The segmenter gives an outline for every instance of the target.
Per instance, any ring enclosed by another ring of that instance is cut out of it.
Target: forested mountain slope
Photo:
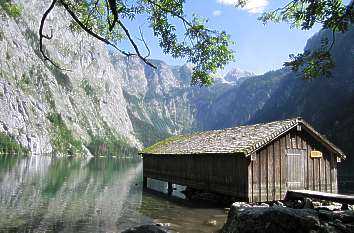
[[[337,145],[344,150],[349,158],[341,165],[345,168],[338,170],[341,172],[354,174],[353,170],[354,160],[354,145],[353,141],[354,135],[354,37],[354,28],[352,28],[344,34],[340,33],[336,34],[335,44],[331,52],[336,65],[331,78],[320,78],[313,80],[306,81],[298,78],[296,73],[292,72],[286,75],[283,79],[277,91],[274,92],[263,108],[258,111],[252,118],[250,123],[275,120],[298,116],[302,117]],[[321,39],[327,37],[332,39],[332,33],[326,30],[322,30],[310,39],[307,44],[305,49],[312,50],[318,48],[321,43]]]

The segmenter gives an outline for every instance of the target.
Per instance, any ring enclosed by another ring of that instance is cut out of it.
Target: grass
[[[60,153],[69,155],[73,155],[82,153],[82,143],[74,137],[72,133],[67,127],[60,114],[58,113],[50,113],[47,117],[50,122],[51,122],[53,127],[52,128],[51,142],[55,153]]]
[[[176,135],[177,136],[173,136],[166,138],[166,139],[152,145],[142,150],[141,153],[143,153],[147,154],[152,153],[157,149],[162,146],[167,144],[173,141],[175,141],[179,139],[184,136],[180,136]]]
[[[28,150],[17,142],[14,138],[4,133],[0,132],[0,153],[7,154],[25,155],[28,154]]]

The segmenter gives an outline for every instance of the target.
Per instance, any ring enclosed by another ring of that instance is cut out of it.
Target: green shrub
[[[31,82],[30,78],[27,76],[23,75],[21,79],[16,82],[17,87],[22,88],[20,89],[24,90],[30,86]]]
[[[14,154],[23,155],[28,154],[28,150],[18,143],[17,142],[14,138],[4,133],[0,132],[0,153],[9,154]]]
[[[115,156],[128,155],[137,154],[137,149],[128,144],[125,140],[116,138],[115,136],[111,135],[103,137],[97,136],[92,136],[91,140],[87,147],[91,153],[95,156],[108,156],[106,157]]]
[[[96,95],[95,91],[91,85],[90,84],[88,80],[84,80],[81,82],[81,86],[84,90],[86,95],[90,97],[94,97]]]
[[[54,149],[54,152],[59,153],[67,154],[69,155],[73,155],[82,153],[82,143],[74,137],[72,133],[67,127],[60,114],[58,113],[51,113],[47,116],[48,120],[52,123],[53,128],[51,138],[51,142]]]
[[[16,18],[21,16],[22,14],[23,9],[20,5],[16,4],[9,0],[1,0],[0,3],[1,6],[9,16]]]
[[[97,105],[99,104],[99,100],[97,96],[97,94],[94,89],[90,84],[88,80],[84,80],[82,81],[80,86],[84,89],[86,95],[92,99],[93,103]]]
[[[3,41],[5,37],[5,36],[4,32],[0,30],[0,41]]]

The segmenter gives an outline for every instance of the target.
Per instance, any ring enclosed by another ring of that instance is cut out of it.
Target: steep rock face
[[[283,119],[292,117],[301,116],[332,141],[343,150],[349,156],[341,165],[343,169],[339,169],[339,174],[354,175],[352,168],[354,161],[353,153],[354,149],[352,138],[354,134],[354,61],[354,46],[353,42],[354,36],[354,27],[349,32],[336,34],[336,42],[331,52],[336,66],[332,73],[334,77],[328,78],[323,78],[307,81],[302,80],[298,78],[296,73],[292,72],[286,75],[281,82],[279,89],[275,92],[261,110],[252,117],[251,122],[269,121],[277,119]],[[309,40],[306,46],[305,50],[313,50],[319,48],[323,37],[332,38],[332,33],[326,30],[322,30]]]
[[[190,133],[196,131],[225,128],[247,123],[256,112],[261,109],[277,88],[283,77],[288,71],[282,70],[272,72],[259,76],[251,76],[252,73],[235,69],[226,75],[227,80],[223,77],[216,78],[213,86],[209,88],[190,85],[192,68],[188,65],[180,66],[170,66],[163,62],[156,60],[151,61],[158,67],[154,69],[133,58],[128,59],[119,55],[112,53],[112,59],[116,72],[116,77],[122,84],[125,97],[128,103],[128,110],[136,133],[146,146],[172,134]]]
[[[53,138],[57,137],[53,123],[48,120],[48,115],[52,113],[59,113],[66,126],[75,136],[85,142],[89,142],[91,135],[104,135],[107,131],[119,138],[124,138],[134,145],[140,145],[133,134],[133,128],[127,111],[126,104],[120,82],[117,82],[114,68],[110,62],[110,58],[105,46],[89,36],[81,32],[74,32],[69,29],[70,19],[61,9],[57,9],[50,14],[44,30],[48,35],[53,30],[53,39],[45,42],[45,49],[48,55],[62,67],[71,71],[66,71],[57,69],[42,60],[39,51],[38,29],[41,16],[51,1],[16,1],[24,10],[20,18],[14,18],[8,15],[5,10],[0,7],[0,55],[1,59],[0,66],[0,130],[13,135],[16,139],[36,153],[52,151]]]
[[[171,134],[176,134],[188,131],[192,128],[195,120],[194,115],[195,110],[190,97],[193,92],[189,87],[189,82],[182,79],[190,77],[190,69],[186,67],[172,67],[161,61],[152,61],[158,68],[154,69],[144,64],[136,58],[127,58],[116,54],[112,54],[112,59],[116,72],[116,77],[122,84],[125,97],[128,103],[128,111],[136,133],[145,144],[150,144]],[[175,74],[184,69],[188,73],[181,78]]]
[[[171,66],[161,61],[155,60],[151,61],[158,67],[154,69],[133,58],[128,59],[119,55],[112,53],[112,61],[117,72],[116,75],[122,84],[125,97],[127,100],[129,113],[132,120],[135,131],[141,140],[147,145],[151,144],[171,134],[178,134],[204,130],[235,126],[235,125],[247,122],[252,114],[260,108],[267,99],[263,96],[268,95],[274,87],[270,85],[261,86],[266,82],[270,82],[274,75],[266,75],[263,82],[256,82],[264,79],[261,77],[251,77],[249,72],[237,72],[238,77],[233,77],[233,80],[226,81],[222,78],[216,78],[214,85],[210,88],[195,86],[191,86],[191,75],[192,69],[190,65],[178,66]],[[228,76],[235,73],[231,72]]]
[[[207,111],[208,117],[206,122],[204,128],[209,129],[217,129],[236,126],[242,124],[247,124],[252,118],[255,113],[261,110],[271,97],[276,90],[278,90],[280,84],[284,77],[289,72],[286,70],[270,71],[263,75],[250,77],[239,85],[234,86],[227,88],[219,95],[215,98]]]

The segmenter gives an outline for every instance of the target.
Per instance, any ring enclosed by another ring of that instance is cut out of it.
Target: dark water
[[[226,216],[222,208],[218,208],[198,205],[176,198],[169,198],[165,195],[157,195],[153,193],[142,191],[142,162],[140,158],[102,158],[86,160],[55,158],[47,156],[35,156],[24,158],[17,158],[6,156],[0,156],[0,232],[120,232],[125,229],[138,224],[155,222],[162,223],[179,232],[215,232],[223,226]],[[149,181],[150,187],[159,190],[165,190],[165,183]],[[216,219],[216,226],[207,223]],[[182,196],[176,191],[176,196]]]

